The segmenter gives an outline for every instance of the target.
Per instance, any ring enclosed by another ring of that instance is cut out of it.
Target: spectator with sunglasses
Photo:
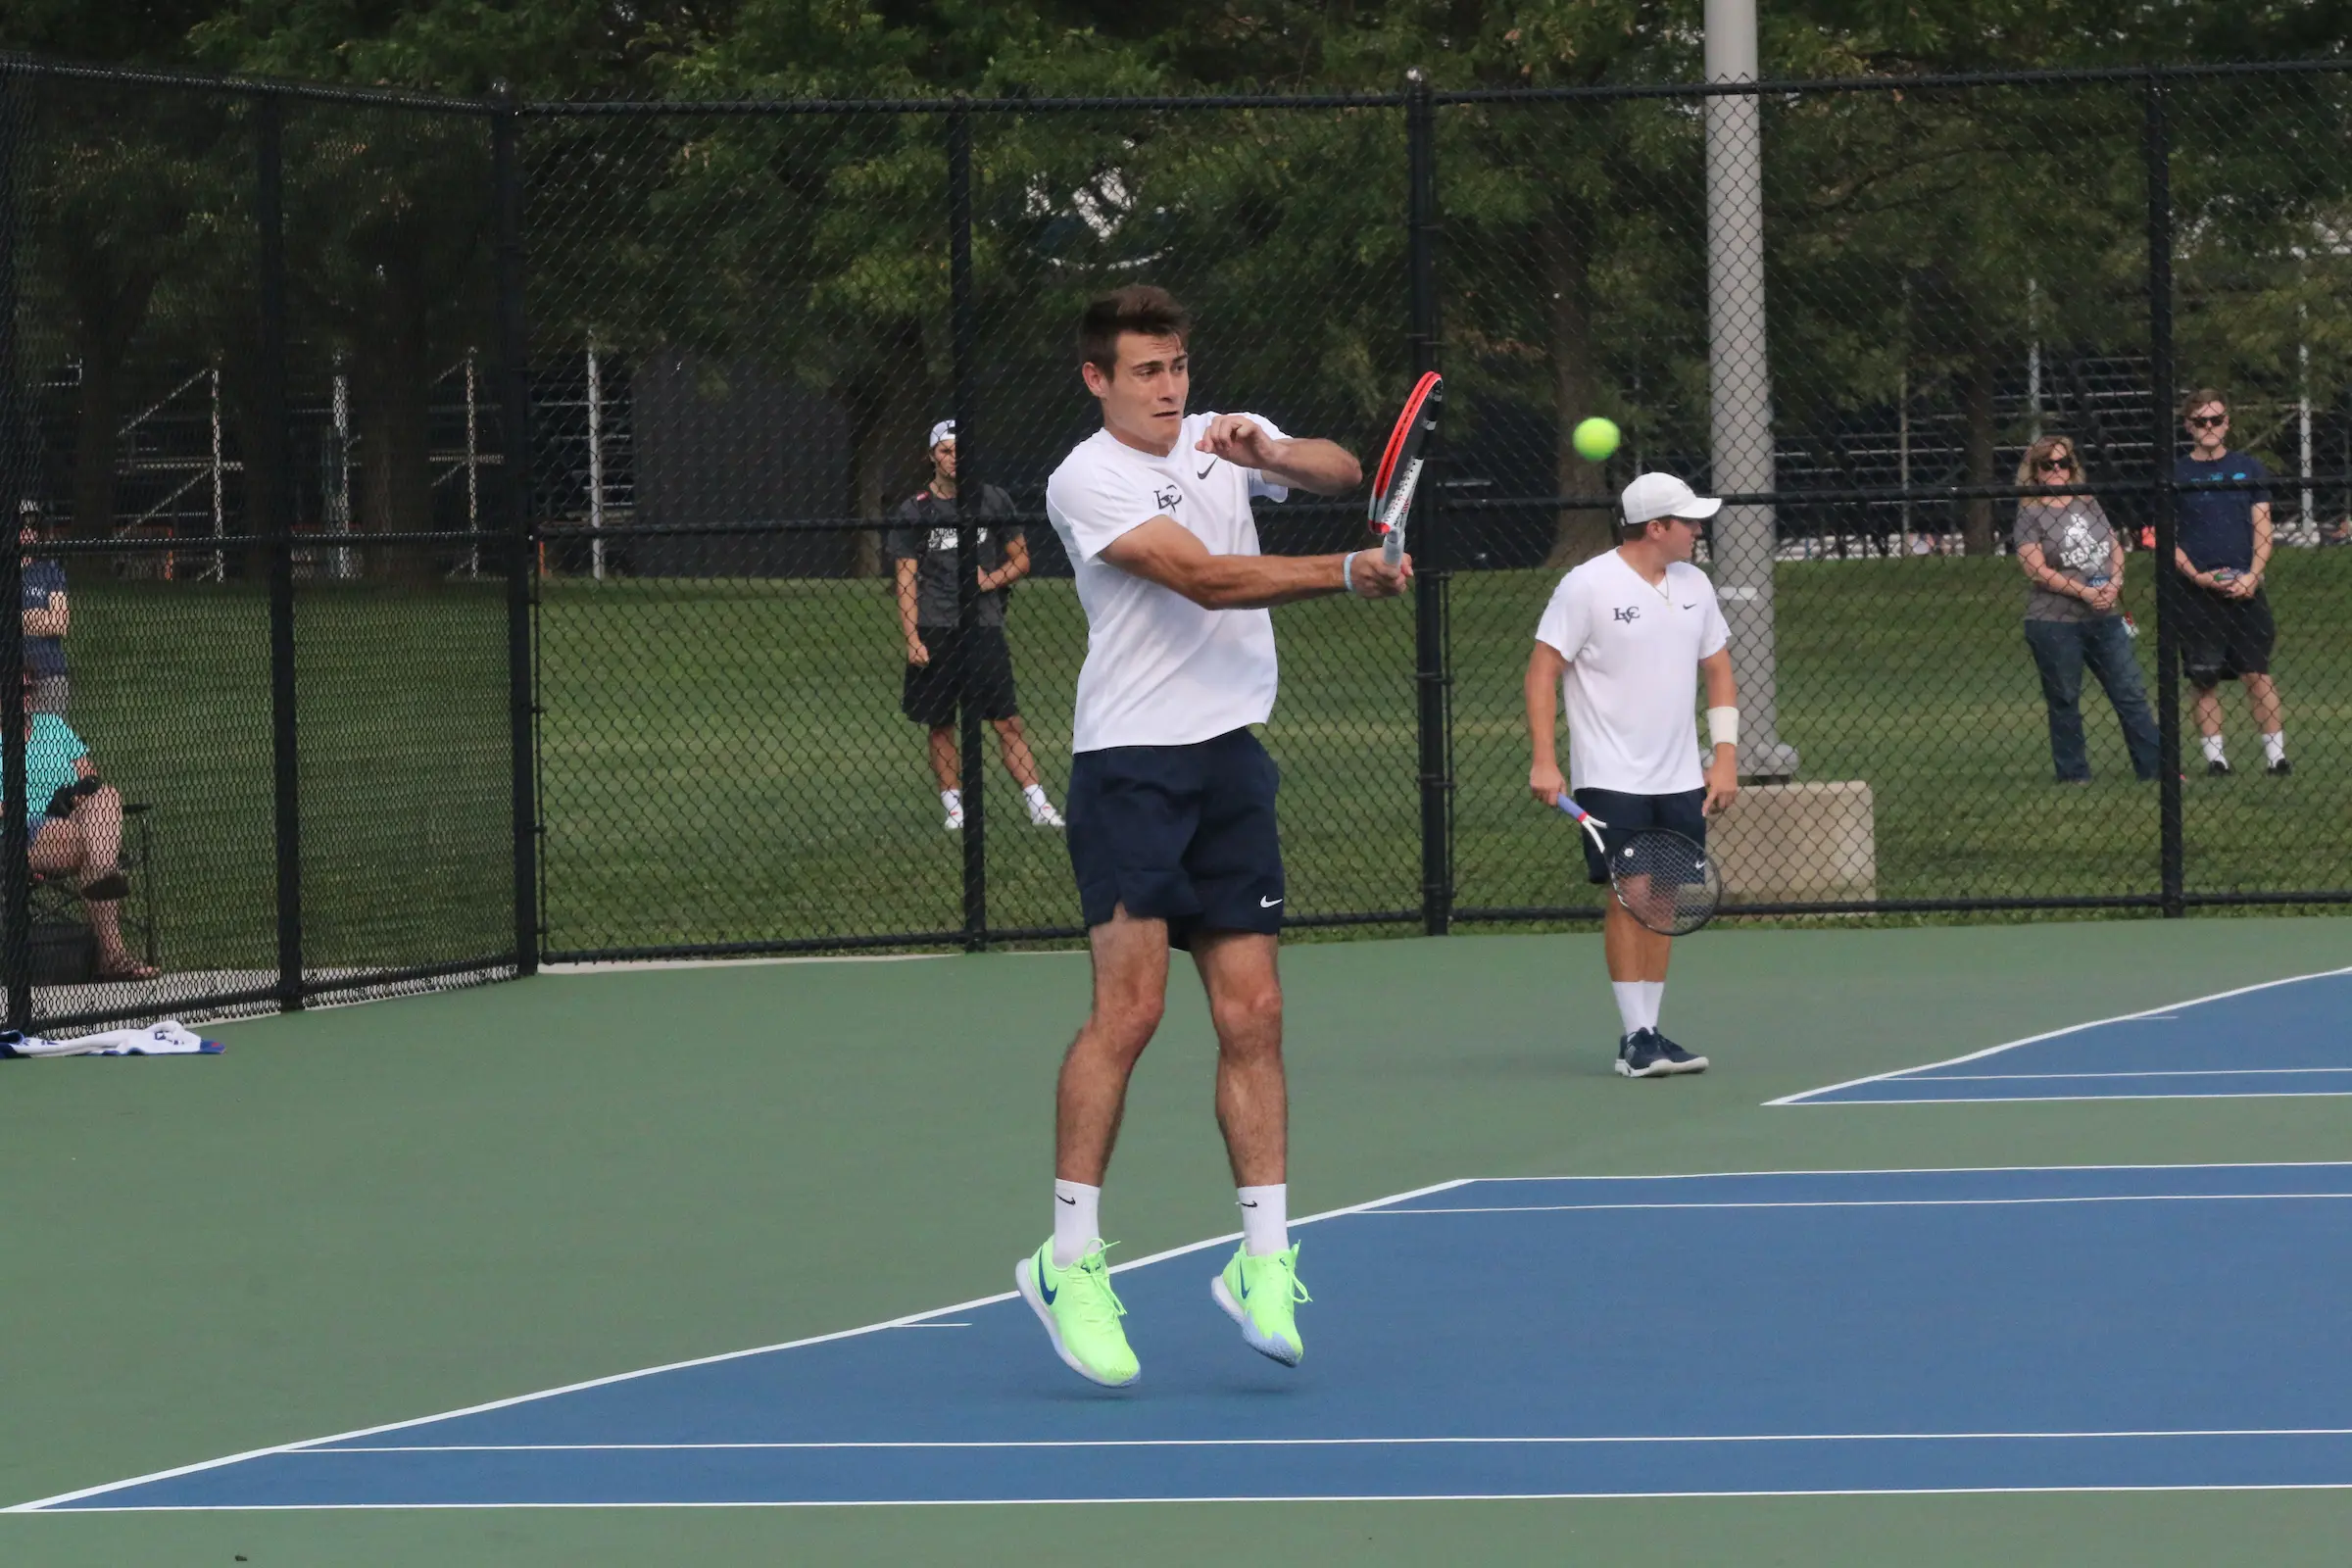
[[[2288,775],[2279,698],[2270,670],[2277,627],[2262,586],[2274,545],[2267,469],[2252,455],[2228,449],[2230,418],[2226,398],[2213,388],[2199,388],[2184,401],[2182,415],[2192,451],[2177,459],[2175,567],[2186,584],[2180,603],[2180,660],[2195,692],[2194,708],[2209,776],[2229,776],[2218,687],[2231,678],[2243,683],[2265,753],[2267,773]]]
[[[2118,717],[2135,776],[2144,783],[2159,776],[2160,731],[2132,650],[2132,627],[2119,609],[2125,569],[2125,549],[2096,498],[2069,490],[2020,500],[2013,536],[2014,551],[2030,585],[2024,627],[2042,684],[2055,775],[2060,783],[2087,782],[2091,774],[2080,700],[2086,667],[2104,689]],[[2066,436],[2046,435],[2031,443],[2018,468],[2017,483],[2048,488],[2078,486],[2086,477],[2076,443]]]

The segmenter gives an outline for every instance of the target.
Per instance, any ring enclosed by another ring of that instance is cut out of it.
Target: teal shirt
[[[58,789],[74,782],[79,775],[75,762],[88,755],[88,749],[61,715],[48,712],[33,713],[30,732],[26,743],[27,819],[40,815]]]

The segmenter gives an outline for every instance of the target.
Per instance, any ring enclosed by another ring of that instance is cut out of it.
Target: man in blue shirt
[[[2186,585],[2181,597],[2181,661],[2195,693],[2195,711],[2209,776],[2227,776],[2232,771],[2225,752],[2219,685],[2230,678],[2242,681],[2265,752],[2267,773],[2288,775],[2279,700],[2269,666],[2277,630],[2263,586],[2274,544],[2267,471],[2255,457],[2228,449],[2230,418],[2226,398],[2213,388],[2199,388],[2185,400],[2181,412],[2192,450],[2176,461],[2176,567]]]
[[[69,683],[63,641],[70,624],[67,577],[58,561],[36,558],[30,553],[40,544],[42,516],[38,503],[28,498],[22,502],[20,520],[22,610],[24,667],[33,680],[34,710],[62,715],[68,707]]]

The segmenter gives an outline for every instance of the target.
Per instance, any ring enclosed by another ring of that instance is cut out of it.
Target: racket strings
[[[1640,831],[1610,853],[1610,871],[1614,892],[1643,926],[1670,935],[1689,934],[1711,920],[1721,902],[1721,880],[1705,851],[1690,841],[1671,832]]]

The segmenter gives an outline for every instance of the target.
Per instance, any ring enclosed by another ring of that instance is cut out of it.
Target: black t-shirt
[[[896,509],[885,541],[886,552],[893,561],[911,560],[917,563],[917,626],[951,628],[960,621],[956,573],[957,519],[956,503],[936,497],[927,487]],[[976,531],[977,571],[985,573],[1000,569],[1009,541],[1026,537],[1021,526],[989,526],[985,521]],[[1005,590],[1000,589],[981,594],[975,607],[975,624],[983,626],[1004,625]],[[983,519],[1007,519],[1015,512],[1008,494],[992,485],[983,487],[979,515]]]
[[[2178,547],[2201,571],[2229,567],[2244,572],[2251,569],[2253,555],[2252,507],[2271,501],[2267,488],[2207,488],[2219,483],[2268,480],[2267,468],[2252,455],[2227,451],[2222,458],[2208,463],[2185,455],[2176,461],[2176,478],[2180,486],[2174,499]]]

